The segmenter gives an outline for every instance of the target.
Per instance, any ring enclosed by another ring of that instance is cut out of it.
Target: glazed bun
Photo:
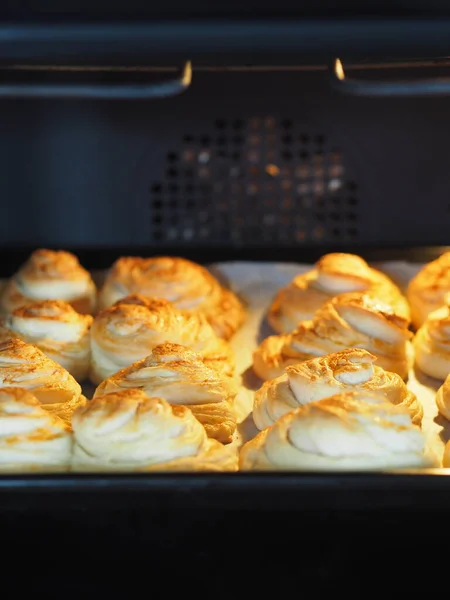
[[[365,350],[357,349],[348,349],[287,367],[285,374],[275,379],[265,382],[255,395],[253,411],[253,418],[256,425],[260,430],[270,426],[284,415],[299,407],[333,395],[351,392],[378,396],[394,405],[405,407],[409,410],[413,424],[420,425],[423,417],[423,409],[416,397],[407,387],[400,376],[376,366],[376,357]]]
[[[217,336],[203,315],[190,313],[179,310],[166,299],[152,299],[134,295],[120,300],[112,306],[100,312],[94,320],[91,330],[91,362],[90,379],[96,385],[121,369],[149,355],[154,347],[166,342],[176,343],[192,349],[201,355],[206,365],[216,369],[220,374],[232,375],[234,371],[234,359],[232,351],[228,343]]]
[[[406,295],[411,308],[412,322],[415,328],[419,328],[425,321],[429,314],[446,304],[446,296],[450,291],[450,252],[446,252],[437,259],[425,265],[410,282],[407,289]]]
[[[145,391],[148,396],[163,398],[171,404],[188,406],[196,418],[201,422],[209,436],[225,443],[231,442],[236,429],[236,417],[233,410],[233,404],[237,391],[235,384],[231,378],[219,375],[216,371],[207,367],[199,355],[179,345],[167,343],[155,347],[148,357],[118,372],[102,382],[95,392],[94,399],[117,390],[138,388]]]
[[[208,439],[204,428],[185,406],[173,406],[161,398],[149,397],[143,390],[133,389],[124,389],[94,399],[84,407],[77,410],[73,416],[74,446],[73,470],[154,471],[192,471],[209,470],[214,471],[237,470],[236,456],[214,440]]]
[[[330,471],[377,470],[428,467],[436,466],[436,462],[426,451],[424,434],[412,424],[410,414],[406,407],[393,405],[378,395],[363,394],[348,392],[309,403],[286,414],[243,446],[240,453],[240,470]]]
[[[121,257],[112,267],[100,292],[99,299],[100,308],[103,309],[113,304],[122,298],[131,294],[139,294],[144,296],[167,299],[178,309],[204,314],[218,336],[228,340],[241,325],[244,319],[244,308],[234,293],[221,286],[217,280],[208,270],[197,264],[181,258],[173,257],[142,258],[136,257]]]
[[[62,420],[46,411],[33,394],[24,388],[12,387],[3,387],[0,391],[0,472],[30,472],[41,471],[68,470],[71,462],[72,440],[70,429]]]
[[[445,418],[450,421],[450,373],[445,379],[443,383],[439,388],[436,395],[436,403],[440,414]]]
[[[272,379],[282,374],[287,366],[317,357],[354,347],[368,350],[377,357],[377,364],[384,369],[398,374],[405,380],[413,362],[412,346],[409,341],[413,334],[408,330],[408,321],[395,312],[393,308],[363,293],[349,293],[336,296],[317,311],[312,320],[302,323],[290,334],[283,334],[267,337],[253,354],[253,368],[257,375],[263,379]]]
[[[77,257],[69,252],[41,249],[36,250],[8,282],[0,300],[0,305],[4,313],[11,313],[16,309],[30,303],[46,300],[63,300],[71,304],[76,311],[82,314],[91,314],[95,311],[96,299],[96,287],[89,273],[80,264]]]
[[[446,305],[430,313],[423,324],[417,332],[413,340],[416,366],[424,373],[429,376],[437,379],[444,380],[450,372],[450,307]]]
[[[70,422],[73,411],[79,406],[83,405],[86,401],[81,392],[81,388],[77,381],[60,365],[49,358],[35,346],[28,344],[17,338],[10,338],[0,342],[0,389],[4,387],[19,387],[30,391],[46,409],[67,422]]]
[[[61,365],[79,381],[83,381],[88,375],[90,363],[90,343],[89,330],[92,323],[93,317],[89,315],[82,315],[76,312],[72,306],[63,300],[47,300],[29,304],[23,307],[17,308],[2,321],[2,325],[10,336],[16,336],[24,341],[35,345],[50,358]]]
[[[384,274],[372,268],[360,257],[355,255],[342,253],[331,253],[323,256],[315,265],[313,269],[303,274],[296,276],[291,283],[278,292],[270,308],[268,315],[268,321],[275,331],[281,333],[288,333],[292,331],[302,322],[312,319],[315,313],[326,303],[339,294],[350,292],[363,292],[391,306],[398,315],[409,321],[409,308],[406,300],[402,295],[398,287]]]

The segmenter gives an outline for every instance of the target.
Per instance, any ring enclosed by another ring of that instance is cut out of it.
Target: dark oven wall
[[[0,182],[3,216],[0,222],[1,247],[44,246],[74,248],[115,247],[186,253],[191,247],[233,249],[244,252],[257,248],[295,249],[294,260],[302,248],[447,244],[450,221],[450,150],[447,124],[450,118],[450,100],[445,98],[356,98],[331,90],[326,71],[195,72],[192,84],[190,90],[174,98],[147,102],[29,101],[2,101],[0,111],[2,176]]]

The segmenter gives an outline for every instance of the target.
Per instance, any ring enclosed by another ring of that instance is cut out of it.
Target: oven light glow
[[[342,63],[341,62],[339,59],[336,59],[335,64],[335,73],[338,79],[342,81],[343,80],[345,79],[345,75]]]

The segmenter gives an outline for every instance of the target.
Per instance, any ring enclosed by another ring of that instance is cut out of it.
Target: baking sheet
[[[301,264],[239,262],[212,264],[211,271],[222,280],[243,299],[247,306],[248,315],[245,324],[232,340],[231,344],[235,351],[238,375],[241,384],[235,407],[238,415],[238,436],[233,445],[237,448],[258,433],[252,419],[252,408],[254,392],[263,382],[252,373],[252,352],[264,338],[273,333],[265,320],[265,315],[272,299],[278,289],[288,283],[294,276],[311,268],[311,265]],[[450,423],[439,415],[435,402],[435,394],[442,382],[430,378],[412,369],[407,384],[408,388],[417,395],[424,408],[423,431],[426,437],[428,448],[440,460],[443,454],[445,443],[450,437]],[[409,281],[423,265],[399,261],[372,264],[387,274],[404,290]]]
[[[247,317],[243,326],[230,341],[236,355],[237,377],[240,385],[235,404],[238,421],[238,429],[235,440],[230,446],[237,452],[242,444],[251,439],[258,433],[252,418],[253,393],[262,385],[262,381],[252,371],[252,352],[265,337],[274,333],[265,320],[265,315],[272,299],[279,288],[289,283],[294,276],[312,268],[311,264],[256,262],[242,262],[219,263],[209,266],[212,273],[241,297],[247,308]],[[408,388],[417,396],[424,408],[424,415],[422,429],[426,437],[428,449],[441,460],[445,444],[450,438],[450,422],[439,415],[435,402],[435,394],[442,382],[428,377],[412,368],[407,384]],[[388,261],[380,263],[373,263],[373,266],[385,272],[404,290],[410,280],[424,264],[401,261]],[[92,398],[95,387],[88,383],[83,385],[83,392],[88,399]],[[104,277],[104,272],[97,271],[92,273],[95,283],[100,286]],[[5,280],[0,280],[0,293],[5,284]]]

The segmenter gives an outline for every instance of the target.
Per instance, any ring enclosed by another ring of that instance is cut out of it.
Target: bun
[[[409,308],[406,300],[402,295],[398,287],[384,274],[372,268],[360,257],[355,255],[342,253],[325,254],[315,265],[313,269],[303,274],[296,276],[291,283],[278,292],[270,308],[268,315],[268,321],[275,331],[282,333],[288,333],[295,329],[300,322],[312,319],[314,314],[327,302],[337,295],[349,292],[363,292],[392,306],[397,314],[409,321]]]
[[[27,261],[9,281],[0,300],[0,305],[4,313],[11,313],[16,309],[30,303],[45,300],[63,300],[71,304],[76,311],[82,314],[90,314],[94,312],[96,300],[96,289],[89,273],[80,264],[77,257],[69,252],[42,249],[34,251]]]
[[[36,347],[26,343],[18,338],[10,338],[0,342],[0,389],[4,387],[19,387],[31,391],[40,403],[56,415],[60,415],[62,419],[68,421],[71,413],[78,406],[83,404],[86,400],[81,394],[81,387],[71,375],[61,366],[49,358]]]
[[[107,470],[164,471],[237,470],[236,457],[219,443],[207,438],[205,430],[192,414],[189,409],[183,406],[171,406],[163,399],[148,396],[143,390],[133,389],[123,389],[94,399],[84,407],[76,411],[73,417],[73,427],[75,440],[73,466],[77,470]]]
[[[450,372],[450,310],[449,306],[444,306],[429,314],[427,318],[414,337],[413,342],[415,353],[415,360],[416,364],[422,372],[429,376],[443,381]]]
[[[140,294],[144,296],[162,298],[171,301],[176,308],[203,314],[207,319],[219,337],[229,339],[241,325],[244,319],[244,309],[237,297],[230,291],[223,288],[209,271],[197,264],[181,258],[171,257],[142,258],[134,257],[121,257],[112,267],[100,292],[99,299],[100,308],[104,309],[130,294]]]
[[[101,383],[95,392],[94,398],[123,389],[140,388],[149,396],[163,398],[171,404],[186,405],[205,428],[208,436],[225,443],[231,442],[236,429],[236,419],[232,406],[237,391],[231,378],[222,377],[215,371],[206,366],[199,355],[179,345],[167,343],[155,347],[148,357],[120,371]]]
[[[91,345],[92,353],[90,377],[93,383],[97,384],[116,372],[149,355],[152,349],[162,343],[169,342],[181,344],[196,351],[202,355],[206,364],[226,375],[232,375],[234,371],[234,360],[231,349],[227,342],[217,337],[213,330],[201,314],[190,314],[175,308],[169,301],[162,299],[149,299],[139,296],[128,296],[97,315],[91,329]]]
[[[443,383],[439,388],[436,395],[436,403],[440,414],[448,420],[450,421],[450,373],[445,379]]]
[[[240,469],[246,470],[324,471],[357,470],[376,470],[427,467],[435,466],[435,460],[425,452],[425,439],[420,429],[412,425],[407,407],[395,406],[379,396],[352,392],[333,396],[302,406],[283,416],[273,425],[259,433],[255,438],[242,447],[240,455]]]
[[[76,312],[70,304],[60,300],[45,300],[47,301],[36,302],[16,309],[3,320],[2,326],[7,330],[3,335],[16,336],[24,341],[35,345],[50,358],[68,370],[77,380],[82,381],[87,377],[90,363],[90,344],[89,331],[93,318],[89,315],[82,315]]]
[[[413,363],[412,348],[409,341],[413,334],[408,329],[408,321],[395,312],[391,307],[363,293],[349,293],[338,295],[317,311],[312,320],[300,324],[292,333],[268,337],[253,354],[253,364],[256,374],[263,379],[272,379],[282,374],[287,366],[352,347],[365,349],[377,356],[377,364],[387,371],[398,373],[405,380]]]
[[[14,387],[5,387],[0,390],[0,472],[11,472],[68,470],[71,462],[72,440],[69,428],[61,419],[48,413],[40,404],[34,395],[25,389]]]
[[[355,349],[348,349],[287,367],[285,374],[273,380],[265,382],[255,395],[253,411],[253,418],[256,425],[260,430],[270,426],[281,417],[296,408],[333,395],[349,392],[354,392],[379,396],[392,404],[408,408],[413,423],[420,426],[423,416],[423,409],[416,397],[407,387],[399,375],[386,371],[375,365],[376,357],[365,350]]]
[[[423,324],[429,314],[442,306],[446,304],[446,296],[450,291],[450,252],[446,252],[437,259],[427,264],[411,279],[406,291],[406,295],[410,305],[413,326],[417,329]]]

